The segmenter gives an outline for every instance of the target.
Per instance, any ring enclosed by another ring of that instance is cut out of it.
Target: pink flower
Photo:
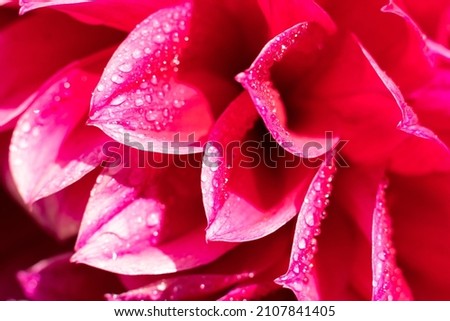
[[[39,233],[5,194],[0,197],[7,205],[5,232],[16,228],[24,237],[3,233],[1,245],[11,263],[1,267],[5,276],[16,275],[28,299],[195,300],[291,299],[308,300],[419,300],[448,299],[450,258],[447,254],[450,205],[447,200],[450,165],[448,125],[448,20],[450,7],[440,0],[432,0],[425,6],[417,1],[308,1],[208,1],[20,1],[21,18],[13,1],[0,9],[1,69],[6,76],[0,88],[1,164],[3,184],[38,224],[59,242]],[[16,285],[9,281],[1,298],[21,298]],[[37,244],[32,254],[22,244]]]

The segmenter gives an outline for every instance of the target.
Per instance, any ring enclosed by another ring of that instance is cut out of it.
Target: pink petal
[[[312,271],[314,254],[317,250],[317,242],[316,237],[320,232],[320,225],[321,221],[325,216],[325,209],[328,204],[328,200],[331,190],[331,182],[336,169],[334,164],[329,164],[324,163],[314,178],[308,190],[298,216],[288,272],[274,281],[277,283],[293,290],[299,300],[319,300],[319,295],[315,286],[317,286],[313,270]]]
[[[100,82],[93,96],[90,118],[90,123],[100,128],[107,134],[119,142],[126,144],[125,133],[129,135],[128,140],[140,143],[139,149],[168,153],[189,153],[202,151],[197,141],[206,135],[213,121],[213,117],[206,99],[198,90],[186,84],[180,83],[175,80],[182,50],[187,44],[191,13],[191,5],[186,4],[168,9],[163,9],[152,15],[136,27],[118,49],[107,66]],[[173,144],[177,141],[192,143]]]
[[[116,297],[110,295],[110,299],[131,299],[162,300],[166,299],[173,300],[183,300],[204,299],[208,300],[216,298],[233,286],[237,288],[244,288],[249,283],[263,284],[264,286],[258,287],[255,294],[281,288],[273,283],[273,279],[280,271],[286,267],[286,257],[290,243],[291,225],[273,234],[259,240],[243,243],[209,264],[179,273],[175,276],[170,275],[154,278],[157,276],[122,277],[122,282],[133,290],[126,293],[121,294]],[[267,259],[266,253],[271,253],[271,258]],[[249,289],[248,295],[252,294]]]
[[[372,299],[376,301],[385,300],[412,300],[411,292],[403,276],[401,271],[397,266],[395,256],[395,250],[392,241],[392,227],[388,211],[386,207],[385,191],[387,183],[381,183],[378,190],[373,217],[372,244],[372,258],[373,280],[373,292]]]
[[[116,291],[122,289],[116,277],[106,272],[80,265],[70,264],[69,259],[71,254],[67,253],[39,262],[27,270],[18,273],[18,278],[28,299],[37,300],[101,300],[106,291]]]
[[[128,32],[132,30],[136,25],[154,11],[163,7],[169,7],[181,2],[176,0],[143,1],[137,0],[116,0],[114,1],[102,0],[20,0],[21,8],[20,13],[23,14],[35,9],[49,7],[56,9],[69,14],[85,23],[98,24],[102,24]]]
[[[272,83],[270,76],[270,69],[275,62],[280,61],[293,45],[314,46],[320,46],[323,39],[321,32],[321,28],[313,24],[309,24],[305,22],[294,26],[278,35],[265,46],[250,68],[236,77],[236,80],[240,82],[249,93],[254,103],[266,126],[276,141],[288,151],[296,155],[309,158],[319,156],[327,152],[338,140],[336,137],[331,144],[327,144],[324,138],[324,133],[314,133],[311,137],[308,133],[297,134],[287,129],[287,116],[285,113],[285,107],[280,97],[279,93]],[[305,145],[313,141],[318,143],[322,148],[310,150],[305,154]]]
[[[212,274],[202,275],[189,274],[191,275],[179,276],[160,280],[141,288],[133,290],[117,295],[109,295],[106,297],[110,300],[170,300],[204,300],[224,290],[241,281],[247,280],[250,278],[248,274],[225,276],[227,275],[216,275]]]
[[[109,138],[99,130],[85,126],[91,93],[108,53],[104,53],[72,64],[62,70],[39,89],[28,109],[21,117],[14,131],[10,147],[9,161],[12,174],[18,189],[25,203],[29,205],[42,198],[57,192],[75,182],[98,166],[102,159],[101,147]]]
[[[257,123],[258,115],[252,106],[248,93],[243,93],[229,106],[216,123],[209,137],[209,142],[204,158],[201,175],[203,199],[208,221],[208,227],[206,233],[207,239],[232,242],[253,240],[269,234],[280,228],[298,212],[300,199],[306,191],[307,187],[315,172],[315,168],[308,168],[301,163],[301,159],[285,152],[274,141],[267,141],[270,137],[262,126]]]
[[[99,176],[84,214],[76,246],[77,251],[72,259],[76,262],[80,262],[113,272],[132,275],[143,274],[158,274],[169,273],[191,268],[208,263],[235,246],[234,244],[213,243],[207,244],[204,239],[203,227],[204,221],[199,188],[194,184],[199,178],[199,171],[189,165],[187,168],[177,167],[174,158],[167,155],[149,154],[126,148],[131,158],[130,163],[107,169]],[[153,168],[148,164],[139,165],[143,157],[161,157],[168,165],[158,168]]]
[[[0,30],[0,45],[3,49],[0,54],[0,68],[4,77],[0,91],[0,127],[11,128],[10,122],[27,108],[27,104],[20,104],[49,77],[60,68],[72,61],[117,41],[118,33],[103,28],[95,27],[88,27],[73,20],[62,14],[49,11],[21,18]],[[20,39],[27,39],[25,51],[24,42]],[[32,52],[32,59],[29,58]]]
[[[56,193],[43,198],[33,203],[30,209],[30,214],[46,231],[59,240],[65,240],[77,235],[80,225],[82,216],[85,210],[88,201],[91,188],[94,186],[98,171],[93,171],[76,182]]]
[[[448,252],[450,245],[450,235],[448,231],[450,227],[449,215],[450,211],[450,202],[447,196],[450,192],[450,174],[446,173],[440,173],[436,172],[428,175],[414,176],[389,175],[389,186],[386,195],[392,220],[393,232],[393,243],[397,253],[397,261],[403,272],[415,300],[449,300],[450,276],[448,272],[450,268],[450,262]]]

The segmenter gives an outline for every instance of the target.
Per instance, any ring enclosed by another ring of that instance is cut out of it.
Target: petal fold
[[[202,184],[203,201],[208,221],[206,236],[208,240],[234,242],[248,241],[260,238],[274,232],[290,220],[298,212],[300,202],[316,170],[314,167],[309,168],[303,164],[301,159],[285,151],[273,141],[263,126],[258,120],[259,118],[251,103],[248,93],[244,92],[229,106],[216,123],[210,134],[203,159],[201,179]]]

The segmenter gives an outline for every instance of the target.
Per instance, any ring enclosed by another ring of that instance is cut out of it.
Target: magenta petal
[[[433,140],[440,143],[444,149],[447,149],[446,145],[440,141],[438,137],[429,129],[425,127],[419,125],[417,116],[414,112],[412,108],[408,105],[403,96],[400,90],[393,81],[378,65],[368,52],[368,51],[363,48],[360,43],[361,49],[371,65],[389,91],[390,91],[396,102],[402,114],[402,119],[398,125],[398,128],[407,133],[419,137],[426,139]]]
[[[256,300],[260,300],[266,296],[271,292],[277,289],[279,287],[272,282],[270,283],[254,283],[237,286],[217,300],[222,301],[239,301]]]
[[[234,246],[234,244],[214,243],[206,244],[203,229],[204,219],[200,196],[200,189],[194,185],[199,178],[199,172],[194,168],[180,168],[172,165],[164,168],[154,168],[138,166],[136,157],[131,166],[107,169],[99,176],[86,209],[76,245],[77,251],[72,260],[90,265],[113,272],[130,275],[171,273],[205,264],[219,257]],[[162,155],[167,159],[170,155]],[[137,153],[135,149],[130,150]]]
[[[192,5],[186,4],[166,9],[160,10],[139,24],[117,50],[108,64],[93,96],[89,123],[98,127],[115,140],[139,149],[167,153],[179,153],[184,154],[202,151],[201,145],[193,143],[192,139],[200,139],[206,135],[213,121],[213,116],[209,108],[209,104],[203,94],[194,88],[176,81],[175,77],[182,59],[180,55],[188,40]],[[186,144],[166,144],[176,141],[192,142],[190,146]],[[135,141],[132,145],[129,140]]]
[[[14,131],[10,147],[9,161],[12,174],[20,194],[27,205],[31,204],[37,200],[57,192],[78,180],[99,165],[102,159],[101,146],[108,138],[101,131],[88,127],[84,124],[88,110],[91,93],[99,76],[94,71],[100,71],[107,55],[101,55],[71,64],[56,75],[40,88],[29,108],[21,117]]]
[[[258,0],[260,5],[270,27],[272,36],[273,35],[277,34],[292,26],[300,21],[312,21],[318,23],[333,32],[336,28],[333,22],[320,6],[318,6],[313,0],[300,1],[292,0],[284,1],[283,5],[281,5],[275,0]]]
[[[331,147],[338,142],[338,138],[334,138],[331,144],[327,144],[323,135],[319,137],[300,136],[286,129],[286,121],[285,109],[279,93],[273,84],[270,78],[270,69],[275,62],[280,60],[300,39],[310,37],[309,31],[318,27],[307,23],[302,23],[294,26],[278,35],[266,45],[248,70],[238,75],[236,78],[244,87],[249,93],[259,113],[268,129],[276,141],[288,151],[295,155],[310,158],[316,157],[326,153]],[[309,149],[308,153],[304,154],[306,144],[313,142],[319,143],[322,148],[316,149]]]
[[[250,279],[249,273],[230,275],[211,274],[199,275],[193,274],[163,279],[140,288],[116,295],[109,295],[106,297],[110,300],[194,300],[207,299],[213,295],[226,289],[232,286],[238,282]]]
[[[180,2],[176,0],[143,1],[137,0],[116,0],[112,1],[108,0],[21,0],[20,3],[21,6],[20,13],[23,14],[35,9],[49,7],[56,9],[69,14],[82,22],[94,24],[102,24],[122,30],[127,32],[133,29],[135,25],[144,19],[151,13],[164,6],[170,6]]]
[[[71,254],[67,253],[41,261],[25,271],[20,271],[17,276],[28,299],[35,300],[101,300],[106,292],[120,290],[121,287],[116,277],[106,272],[80,265],[70,264],[69,259]]]
[[[315,172],[315,168],[306,168],[296,156],[284,157],[280,154],[288,154],[272,141],[272,145],[265,145],[264,139],[258,129],[265,133],[265,138],[269,137],[263,127],[257,123],[258,116],[251,103],[248,93],[243,93],[229,106],[216,123],[212,129],[204,158],[201,177],[203,198],[208,224],[206,235],[209,240],[233,242],[254,240],[265,236],[275,231],[295,216],[299,208],[299,200],[306,191],[307,187]]]
[[[331,184],[336,168],[333,164],[328,165],[324,162],[312,182],[307,193],[303,204],[298,215],[289,268],[286,274],[278,278],[275,282],[285,287],[292,289],[299,300],[319,300],[319,295],[316,288],[316,282],[312,268],[314,255],[317,249],[317,242],[316,237],[320,232],[320,225],[321,221],[325,216],[325,209],[328,204],[328,200],[331,190]]]
[[[3,76],[2,85],[0,89],[0,128],[5,127],[10,128],[12,120],[23,112],[28,105],[22,103],[47,79],[56,71],[72,61],[76,60],[85,55],[96,51],[118,40],[116,32],[98,27],[89,27],[77,22],[63,14],[47,11],[39,14],[27,16],[8,24],[0,30],[0,45],[2,49],[0,53],[0,67]],[[26,51],[24,47],[24,39],[26,39]],[[84,36],[89,33],[89,37]]]
[[[373,294],[372,299],[377,301],[382,300],[412,300],[411,292],[401,271],[397,266],[395,258],[395,250],[393,246],[391,237],[392,231],[392,224],[386,207],[385,190],[387,184],[383,183],[379,185],[373,217],[372,242],[372,258],[373,280]]]
[[[31,205],[30,210],[30,215],[50,234],[58,240],[64,240],[76,236],[89,198],[91,187],[92,189],[99,171],[94,171],[89,173],[76,182],[58,192],[38,200]]]

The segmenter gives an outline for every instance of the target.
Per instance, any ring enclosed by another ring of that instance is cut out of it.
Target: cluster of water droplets
[[[313,280],[311,280],[311,274],[313,267],[313,259],[317,249],[317,241],[316,237],[320,234],[320,225],[326,214],[325,210],[329,202],[329,198],[332,187],[331,185],[336,168],[334,164],[328,165],[324,163],[314,178],[306,194],[305,198],[298,215],[291,257],[290,265],[287,273],[276,280],[276,282],[293,290],[299,299],[304,300],[313,300],[317,299]]]
[[[242,84],[249,92],[255,105],[274,138],[279,143],[290,147],[286,148],[296,153],[302,149],[293,147],[289,138],[290,134],[281,123],[277,113],[277,106],[282,108],[283,104],[279,93],[271,81],[270,70],[274,63],[280,61],[293,45],[297,43],[299,37],[308,29],[308,23],[303,23],[294,26],[280,34],[270,41],[264,48],[253,64],[250,69],[237,75],[236,80]]]
[[[174,119],[186,102],[184,98],[186,94],[184,86],[177,84],[175,80],[175,76],[179,69],[181,52],[189,40],[188,33],[188,24],[191,14],[190,3],[173,8],[161,10],[141,22],[118,49],[108,65],[94,93],[94,106],[91,119],[119,125],[131,130],[154,131],[158,132],[165,129]]]
[[[376,200],[376,204],[373,215],[372,247],[373,291],[373,300],[403,300],[412,298],[410,292],[403,278],[402,272],[397,266],[395,258],[395,249],[392,242],[392,228],[390,219],[386,204],[386,195],[387,182],[382,182],[378,189]]]

